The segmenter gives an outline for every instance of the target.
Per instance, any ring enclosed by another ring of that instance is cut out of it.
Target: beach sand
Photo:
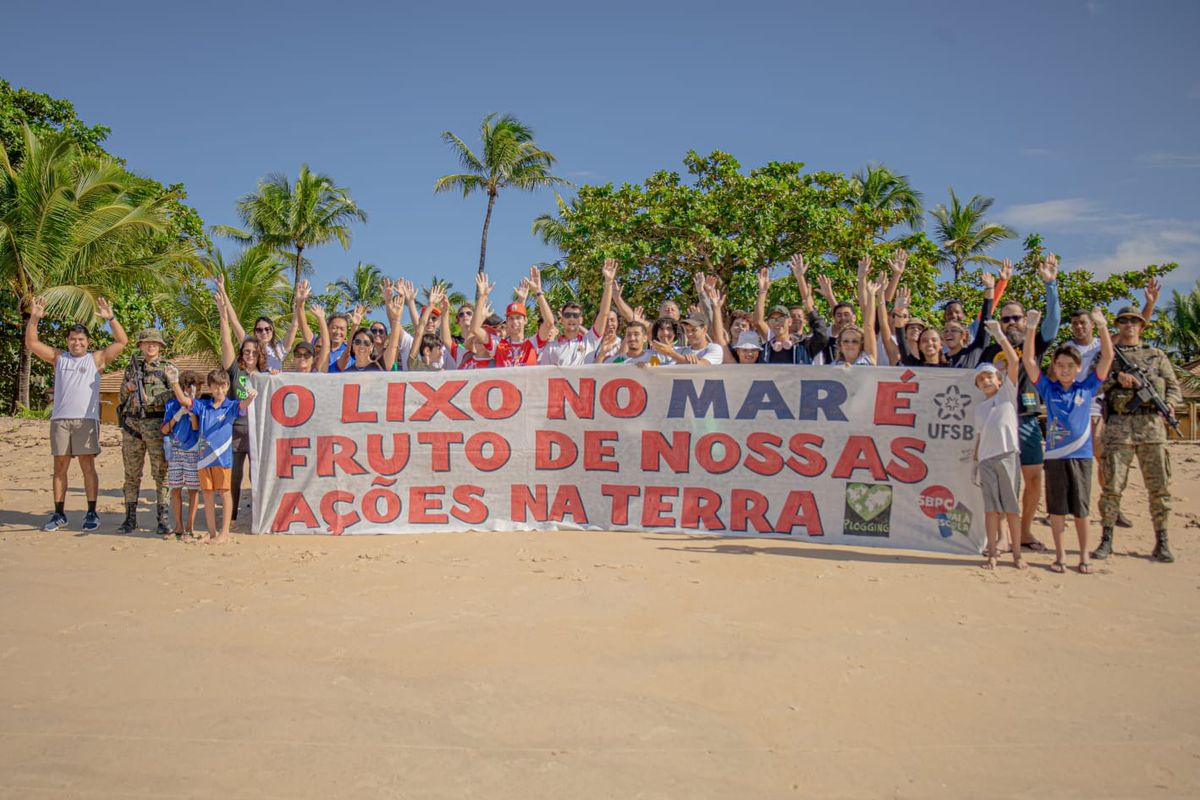
[[[1089,576],[1049,573],[1050,555],[1033,554],[1029,572],[981,570],[976,559],[776,541],[630,533],[470,534],[353,537],[239,536],[226,546],[187,545],[142,534],[119,536],[121,464],[117,429],[105,427],[101,471],[102,532],[81,536],[83,498],[78,467],[72,467],[67,531],[37,532],[51,508],[47,423],[1,419],[0,429],[0,673],[0,797],[10,798],[433,798],[987,798],[1200,797],[1200,446],[1174,445],[1174,565],[1153,564],[1145,495],[1136,472],[1124,506],[1136,529],[1118,532],[1115,555]],[[152,519],[144,490],[141,523]]]

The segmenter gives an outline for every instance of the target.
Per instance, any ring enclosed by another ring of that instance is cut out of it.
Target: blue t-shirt
[[[200,433],[198,429],[192,427],[191,414],[186,414],[173,424],[170,433],[171,449],[192,450],[198,445]],[[170,421],[182,407],[177,399],[171,398],[167,403],[164,410],[164,419]]]
[[[1045,404],[1047,412],[1045,459],[1091,459],[1093,455],[1091,431],[1091,403],[1103,384],[1093,372],[1082,380],[1078,380],[1065,390],[1058,381],[1051,380],[1045,373],[1041,374],[1034,386]]]
[[[331,348],[329,355],[329,365],[328,372],[333,373],[340,372],[337,362],[348,346],[348,342],[343,342],[343,344],[336,348]],[[355,363],[352,355],[349,360],[349,364]]]
[[[199,440],[198,468],[213,467],[232,468],[232,444],[233,424],[239,413],[238,401],[228,396],[223,403],[216,407],[210,398],[196,399],[193,404],[193,411],[200,421]]]

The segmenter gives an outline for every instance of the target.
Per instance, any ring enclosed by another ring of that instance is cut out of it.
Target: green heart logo
[[[889,508],[892,501],[892,490],[890,486],[878,484],[849,484],[847,490],[847,503],[859,516],[865,522],[871,521]]]

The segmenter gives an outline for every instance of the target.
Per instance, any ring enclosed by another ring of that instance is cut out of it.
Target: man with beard
[[[1044,456],[1044,435],[1038,418],[1043,410],[1037,393],[1023,367],[1019,370],[1018,387],[1018,423],[1023,490],[1022,494],[1021,535],[1022,545],[1031,550],[1044,552],[1045,548],[1032,534],[1032,524],[1041,494]],[[1005,302],[1000,309],[1001,328],[1018,354],[1023,354],[1024,347],[1033,346],[1038,364],[1056,337],[1061,320],[1061,310],[1056,281],[1058,269],[1058,258],[1051,253],[1038,265],[1038,273],[1044,284],[1045,298],[1045,313],[1042,324],[1033,342],[1027,342],[1025,332],[1025,309],[1021,303],[1014,301]],[[1005,356],[999,344],[994,343],[983,351],[980,363],[994,363],[1004,372]]]
[[[655,353],[648,347],[649,335],[645,323],[639,320],[634,320],[627,324],[622,342],[617,352],[613,355],[604,359],[602,363],[640,365],[648,363]]]
[[[568,302],[562,306],[560,316],[561,334],[551,342],[550,337],[553,326],[554,314],[543,294],[540,273],[536,268],[531,269],[529,283],[534,292],[541,317],[541,325],[538,331],[536,345],[540,353],[539,363],[544,365],[579,366],[592,362],[595,351],[599,348],[604,327],[607,321],[612,301],[613,289],[618,263],[615,259],[608,258],[604,262],[602,272],[604,283],[600,304],[593,325],[585,331],[582,321],[583,309],[578,303]]]

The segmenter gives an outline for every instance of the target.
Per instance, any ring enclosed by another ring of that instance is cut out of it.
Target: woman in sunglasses
[[[285,357],[291,349],[296,337],[296,325],[290,325],[285,340],[280,340],[276,335],[275,325],[271,317],[261,316],[255,320],[253,331],[254,338],[259,342],[265,355],[268,370],[275,372],[282,371]],[[240,322],[232,304],[227,302],[227,306],[230,311],[229,324],[236,341],[244,341],[247,337],[246,332]],[[223,275],[218,275],[217,280],[218,290],[228,300]]]
[[[401,318],[405,302],[405,293],[396,292],[389,297],[385,306],[391,331],[380,355],[376,354],[375,340],[369,327],[358,327],[350,338],[350,343],[337,360],[337,371],[353,373],[364,371],[391,371],[395,363],[402,329]]]

